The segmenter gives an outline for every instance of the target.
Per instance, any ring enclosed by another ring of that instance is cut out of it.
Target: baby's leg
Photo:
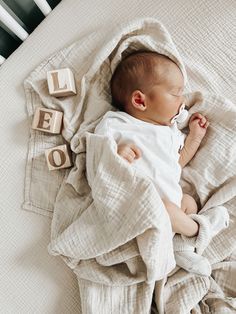
[[[197,204],[193,197],[187,194],[183,194],[182,200],[181,203],[181,210],[187,214],[187,215],[192,214],[196,214],[198,211]]]
[[[190,237],[194,236],[198,234],[199,226],[187,213],[196,213],[198,212],[196,201],[190,196],[184,193],[181,204],[181,208],[170,202],[171,201],[163,200],[163,201],[169,214],[172,226],[173,231],[181,234]],[[199,275],[210,276],[211,272],[211,266],[208,260],[204,257],[195,253],[194,250],[194,246],[191,246],[184,242],[180,235],[175,235],[173,240],[174,248],[175,259],[177,265],[188,271]]]
[[[168,200],[164,199],[163,198],[163,202],[169,215],[172,226],[172,228],[173,232],[181,234],[190,237],[196,236],[198,234],[199,226],[197,222],[196,222],[186,214],[183,210],[173,203]]]

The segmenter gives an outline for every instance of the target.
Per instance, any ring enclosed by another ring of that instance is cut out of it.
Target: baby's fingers
[[[136,145],[132,144],[131,143],[130,147],[134,153],[135,155],[135,159],[137,159],[141,157],[142,155],[141,151]]]
[[[203,117],[200,113],[196,112],[197,113],[192,114],[192,116],[191,116],[189,121],[190,123],[194,121],[195,120],[203,119],[201,118]]]
[[[122,144],[118,145],[117,149],[117,153],[122,157],[127,160],[127,161],[131,163],[136,159],[140,158],[141,157],[141,153],[140,149],[134,144],[132,143],[128,143],[126,144]]]
[[[135,157],[131,155],[128,155],[124,158],[130,163],[132,163],[134,161]]]
[[[132,163],[136,157],[135,152],[134,154],[133,150],[129,149],[129,150],[124,151],[122,155],[122,157],[128,161],[130,163]]]
[[[210,121],[206,121],[206,123],[202,126],[206,129],[207,129],[210,123],[208,122]]]

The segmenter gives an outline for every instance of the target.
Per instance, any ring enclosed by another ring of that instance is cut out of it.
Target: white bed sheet
[[[159,18],[169,31],[187,67],[192,67],[191,60],[198,60],[202,70],[189,78],[192,89],[217,93],[222,95],[236,102],[235,88],[236,84],[236,24],[235,20],[236,4],[233,0],[207,1],[158,1],[148,0],[137,1],[108,0],[86,1],[64,0],[55,9],[4,64],[0,69],[0,127],[1,131],[0,142],[0,209],[1,213],[0,226],[0,313],[80,313],[79,291],[75,277],[59,258],[55,258],[48,255],[47,251],[50,235],[50,218],[44,217],[20,210],[23,199],[24,175],[29,131],[23,86],[23,81],[34,68],[52,53],[70,44],[79,38],[95,30],[99,32],[103,26],[111,27],[122,21],[136,17],[147,16]],[[210,71],[216,80],[209,82],[204,74]]]

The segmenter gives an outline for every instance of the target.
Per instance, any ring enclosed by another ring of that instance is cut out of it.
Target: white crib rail
[[[22,26],[12,17],[4,7],[0,4],[0,21],[8,28],[18,37],[23,41],[27,38],[29,34],[28,34]]]
[[[27,29],[24,24],[14,13],[8,6],[6,3],[0,0],[0,22],[2,22],[2,24],[5,30],[13,36],[12,34],[16,35],[19,39],[23,41],[30,35],[27,31]],[[45,0],[32,0],[37,6],[43,14],[45,16],[47,16],[52,10],[47,1]],[[5,61],[4,57],[0,55],[0,66]]]
[[[50,6],[49,5],[46,0],[34,0],[35,3],[44,15],[47,16],[52,10]]]
[[[0,65],[4,63],[3,62],[5,61],[5,58],[4,57],[0,55]]]

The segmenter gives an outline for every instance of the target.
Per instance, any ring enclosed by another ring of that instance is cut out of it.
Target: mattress
[[[132,0],[128,2],[110,0],[85,1],[63,0],[26,40],[7,60],[0,68],[0,109],[1,113],[0,162],[0,208],[1,212],[0,229],[1,234],[0,239],[0,295],[1,313],[81,313],[79,291],[76,279],[73,274],[60,259],[48,255],[47,248],[50,238],[50,218],[21,210],[24,193],[24,178],[30,125],[27,118],[23,81],[34,68],[46,58],[55,52],[94,31],[102,32],[103,27],[110,27],[127,20],[139,17],[154,17],[160,20],[168,29],[185,63],[187,70],[197,61],[199,65],[195,72],[190,74],[189,79],[192,90],[197,90],[219,94],[228,98],[236,103],[235,89],[236,85],[236,48],[235,44],[236,32],[236,23],[235,19],[236,5],[233,0],[216,1],[172,1]],[[211,72],[211,81],[206,75]]]

